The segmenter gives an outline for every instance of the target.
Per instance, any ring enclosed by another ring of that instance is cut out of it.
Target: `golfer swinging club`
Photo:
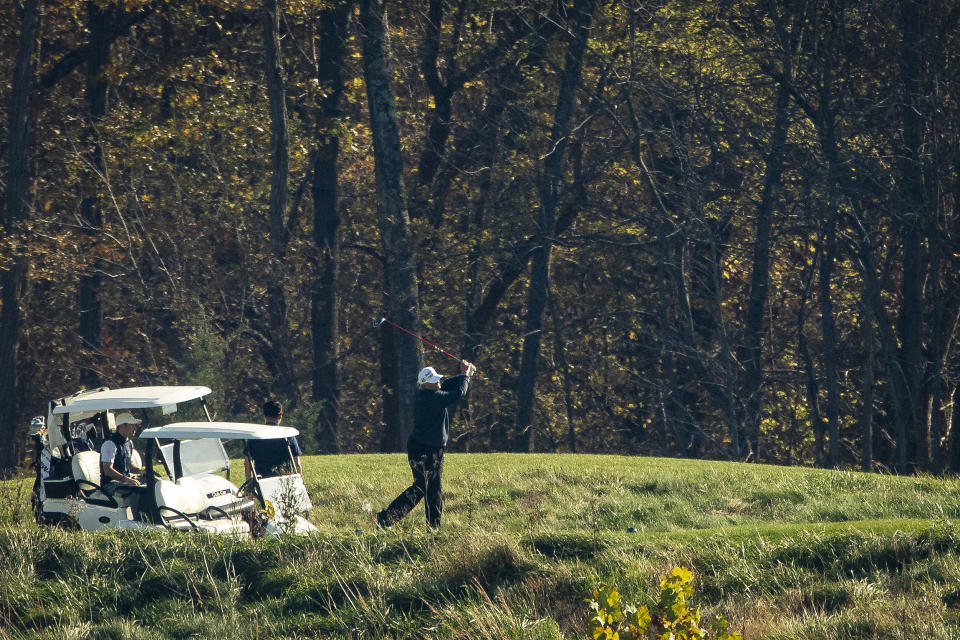
[[[432,367],[426,367],[419,372],[418,379],[419,388],[414,399],[414,426],[407,443],[408,459],[413,475],[413,483],[396,498],[391,504],[377,515],[378,526],[385,527],[394,524],[412,510],[420,500],[424,499],[427,525],[434,529],[439,528],[443,502],[441,481],[444,449],[448,442],[450,421],[448,408],[462,398],[467,392],[470,378],[475,368],[471,363],[461,359],[460,366],[461,374],[445,379]]]

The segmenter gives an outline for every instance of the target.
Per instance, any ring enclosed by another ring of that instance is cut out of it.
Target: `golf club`
[[[462,359],[454,355],[414,333],[384,317],[382,317],[374,321],[373,328],[380,327],[384,322],[414,337],[435,350],[459,362],[463,361]],[[469,373],[471,376],[476,370],[475,365],[471,365]]]

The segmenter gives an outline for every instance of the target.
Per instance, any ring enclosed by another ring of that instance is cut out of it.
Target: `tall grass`
[[[955,529],[960,493],[957,481],[719,463],[605,456],[452,455],[446,459],[444,523],[439,533],[427,533],[420,507],[392,529],[377,530],[365,500],[378,510],[410,482],[405,457],[394,455],[313,457],[305,460],[305,476],[315,507],[310,517],[321,531],[313,536],[249,541],[183,533],[139,532],[78,533],[34,526],[22,517],[0,516],[0,639],[13,638],[433,638],[584,638],[590,613],[584,600],[598,584],[616,583],[627,600],[652,605],[659,577],[680,563],[694,569],[705,617],[721,614],[748,638],[808,639],[859,638],[960,638],[960,530]]]

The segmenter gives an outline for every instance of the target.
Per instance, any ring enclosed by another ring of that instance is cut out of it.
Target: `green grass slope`
[[[421,506],[391,530],[377,531],[372,516],[408,484],[410,476],[404,455],[352,455],[305,458],[305,479],[315,505],[310,517],[321,531],[312,537],[246,541],[167,533],[76,533],[34,527],[17,506],[24,495],[22,482],[3,483],[0,495],[0,638],[410,638],[584,638],[590,611],[584,600],[598,584],[615,583],[628,601],[648,605],[657,594],[658,577],[677,565],[689,566],[696,573],[696,597],[706,618],[720,613],[747,639],[960,638],[960,534],[953,522],[960,512],[960,482],[954,479],[912,478],[744,464],[611,456],[565,455],[449,454],[445,461],[445,508],[441,532],[427,533]]]

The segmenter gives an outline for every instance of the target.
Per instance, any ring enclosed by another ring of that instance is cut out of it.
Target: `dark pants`
[[[427,525],[434,528],[439,528],[443,503],[441,480],[444,448],[423,445],[411,439],[408,443],[408,459],[413,475],[413,483],[405,490],[385,509],[378,514],[378,523],[382,526],[390,526],[402,518],[413,509],[420,500],[424,499]]]

